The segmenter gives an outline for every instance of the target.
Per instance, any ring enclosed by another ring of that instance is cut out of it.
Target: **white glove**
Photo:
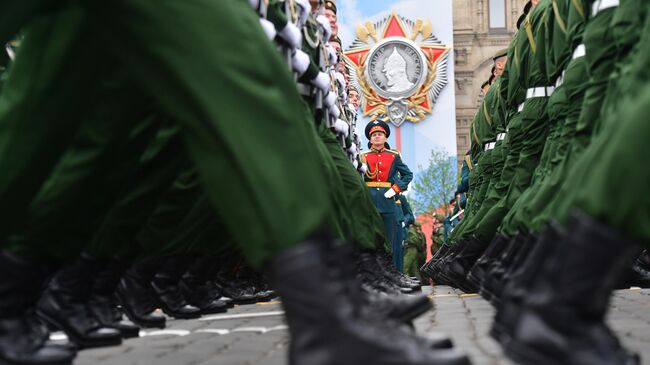
[[[330,108],[335,105],[337,99],[333,92],[328,92],[323,101],[325,107]]]
[[[389,188],[384,195],[384,197],[388,199],[393,198],[396,194],[395,190],[391,188]]]
[[[286,26],[278,33],[293,49],[300,48],[302,40],[302,35],[300,30],[297,26],[290,22],[287,22]]]
[[[356,170],[357,168],[358,170],[359,164],[359,163],[355,158],[352,163]]]
[[[331,116],[334,118],[338,118],[340,115],[341,114],[339,109],[337,105],[333,105],[329,107],[330,116]]]
[[[360,167],[359,166],[360,173],[361,171],[364,175],[368,170],[367,165],[362,163]]]
[[[299,28],[301,28],[306,24],[308,17],[311,12],[311,6],[309,0],[295,0],[296,5],[298,5],[298,24]]]
[[[402,224],[402,228],[405,228],[406,226],[405,222],[402,222],[401,226]]]
[[[250,5],[256,12],[259,11],[260,1],[261,0],[249,0],[249,3]]]
[[[295,72],[300,76],[304,74],[308,68],[310,61],[309,55],[297,48],[292,55],[292,67]]]
[[[340,90],[344,90],[345,88],[345,79],[343,74],[337,71],[335,72],[334,73],[334,79],[338,85],[338,87]]]
[[[340,134],[345,135],[346,139],[349,134],[349,124],[344,121],[340,119],[337,119],[334,126],[336,131]]]
[[[330,85],[331,79],[328,73],[320,72],[319,73],[312,81],[311,79],[311,84],[318,88],[324,92],[328,92],[330,89]]]
[[[327,42],[328,42],[332,34],[331,26],[330,25],[329,21],[325,15],[318,15],[316,19],[320,26],[323,33],[323,39]]]
[[[348,149],[348,152],[353,155],[356,155],[358,151],[357,145],[353,143]]]
[[[332,47],[329,43],[325,45],[328,54],[329,60],[329,65],[335,66],[338,62],[338,56],[336,53],[336,51],[333,46]]]
[[[259,20],[262,27],[269,40],[274,40],[277,34],[277,32],[273,24],[269,21],[265,19],[260,18]]]

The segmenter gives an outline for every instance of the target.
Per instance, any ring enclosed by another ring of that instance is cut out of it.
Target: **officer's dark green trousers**
[[[271,256],[303,240],[324,224],[326,214],[329,209],[328,190],[324,175],[318,167],[318,156],[312,148],[317,138],[313,125],[303,123],[301,102],[290,74],[273,45],[268,41],[259,26],[259,20],[245,1],[216,2],[211,0],[175,1],[118,0],[109,2],[89,2],[89,22],[101,30],[101,38],[92,32],[82,32],[93,40],[78,43],[82,55],[87,52],[96,56],[93,44],[108,48],[107,53],[117,55],[130,73],[156,101],[161,110],[181,125],[191,157],[196,165],[211,202],[250,261],[258,267]],[[85,93],[93,84],[95,75],[65,82],[68,93],[57,90],[43,99],[69,100],[73,95]],[[57,128],[66,121],[47,115],[46,125]],[[64,66],[79,59],[79,53],[64,56]]]

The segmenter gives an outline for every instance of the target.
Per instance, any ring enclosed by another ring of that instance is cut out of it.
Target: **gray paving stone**
[[[121,346],[117,347],[85,350],[79,353],[75,365],[245,365],[249,364],[287,365],[288,330],[284,329],[285,324],[283,316],[219,319],[207,321],[195,320],[169,320],[167,329],[190,331],[188,336],[167,335],[149,336],[128,340]],[[503,356],[500,346],[488,334],[495,311],[491,305],[478,296],[467,296],[449,286],[423,287],[423,292],[434,299],[434,309],[417,319],[414,324],[418,333],[445,332],[452,338],[457,348],[464,350],[470,357],[474,365],[515,365]],[[627,347],[641,353],[642,359],[650,359],[650,289],[617,291],[612,298],[608,322]],[[267,304],[238,306],[228,311],[227,315],[248,315],[272,312],[282,310],[278,301]],[[255,328],[278,328],[266,333]],[[230,331],[225,334],[205,333],[205,331]]]

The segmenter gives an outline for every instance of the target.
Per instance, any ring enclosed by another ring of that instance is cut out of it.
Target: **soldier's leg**
[[[113,47],[128,47],[132,51],[119,53],[163,109],[182,124],[191,156],[195,162],[210,197],[219,213],[243,247],[247,257],[258,266],[268,257],[304,239],[322,225],[329,205],[327,182],[318,165],[318,157],[314,149],[316,136],[313,126],[303,122],[301,101],[288,70],[275,49],[260,30],[257,19],[244,2],[214,2],[202,0],[192,6],[179,3],[154,4],[146,1],[124,0],[107,4],[91,3],[94,18],[104,26],[107,42]],[[183,37],[165,24],[173,13],[187,25]],[[241,229],[243,223],[257,221],[253,229]],[[192,21],[198,18],[211,21]],[[186,42],[189,35],[193,42]]]
[[[36,193],[70,143],[90,106],[96,83],[89,82],[103,71],[106,58],[95,48],[98,44],[89,42],[90,34],[81,7],[75,7],[51,16],[39,18],[27,29],[1,97],[0,106],[0,168],[3,172],[0,176],[0,199],[2,208],[0,215],[0,233],[6,233],[6,229],[16,228],[29,201]]]
[[[468,226],[463,233],[466,238],[470,237],[476,229],[482,218],[500,199],[500,194],[496,189],[497,185],[500,184],[501,176],[505,160],[504,154],[505,150],[504,141],[502,140],[496,142],[495,148],[492,151],[492,162],[493,166],[492,171],[492,175],[486,191],[485,196],[478,210],[472,217],[470,222],[468,222]]]
[[[494,165],[493,167],[494,158],[493,153],[493,149],[484,152],[479,163],[481,169],[480,173],[482,177],[476,192],[473,198],[474,203],[472,208],[469,209],[469,214],[462,220],[466,222],[459,227],[454,231],[458,231],[455,236],[460,240],[468,238],[467,233],[465,232],[473,230],[475,222],[479,220],[478,218],[487,196],[489,188],[492,183]]]
[[[127,160],[136,162],[144,148],[143,144],[128,138],[135,124],[141,130],[132,136],[146,140],[152,137],[158,128],[158,124],[144,118],[146,101],[127,79],[124,73],[105,70],[105,74],[109,76],[101,85],[93,104],[93,111],[85,118],[72,142],[27,208],[22,222],[13,227],[7,240],[14,252],[62,260],[78,256],[93,235],[97,222],[110,203],[115,186],[121,182],[108,178],[109,171],[114,172],[119,164]]]
[[[380,220],[379,215],[371,199],[366,186],[364,184],[362,179],[336,140],[333,137],[327,145],[329,152],[337,167],[343,185],[344,201],[344,208],[347,212],[350,228],[350,236],[347,238],[354,242],[360,250],[365,251],[375,250],[384,248],[385,239],[378,240],[374,232]],[[379,224],[379,229],[383,226]]]
[[[523,145],[522,116],[520,112],[513,116],[508,125],[508,132],[505,142],[505,158],[500,180],[496,185],[493,197],[499,197],[498,202],[490,209],[476,226],[477,227],[474,233],[477,238],[483,242],[489,242],[492,238],[510,206],[507,202],[506,198],[514,177],[516,168],[519,161],[519,153]]]

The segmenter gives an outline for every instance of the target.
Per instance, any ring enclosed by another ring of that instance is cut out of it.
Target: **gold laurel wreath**
[[[364,55],[360,60],[356,68],[358,81],[367,104],[375,109],[370,114],[370,122],[379,119],[385,122],[389,120],[386,106],[379,96],[369,85],[364,72],[364,66],[367,55]],[[426,101],[429,92],[433,86],[433,83],[436,77],[436,62],[427,59],[428,74],[425,81],[417,93],[407,99],[409,110],[414,110],[417,116],[406,116],[406,120],[416,123],[425,118],[428,110],[420,105]]]

